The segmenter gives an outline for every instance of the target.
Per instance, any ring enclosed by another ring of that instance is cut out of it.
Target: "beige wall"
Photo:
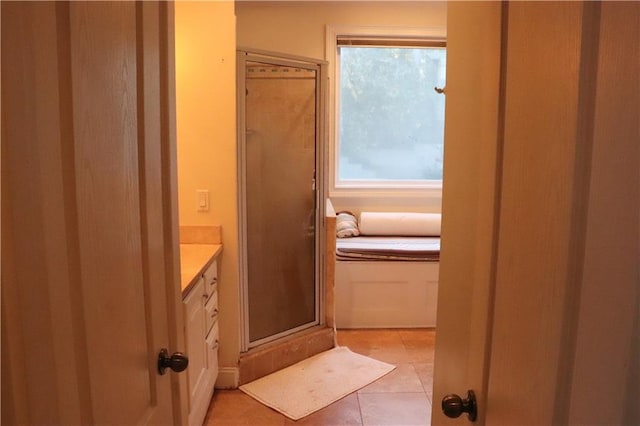
[[[331,71],[333,58],[327,58],[325,50],[326,26],[386,27],[407,29],[446,28],[446,2],[359,1],[351,2],[310,1],[280,2],[250,2],[240,1],[236,3],[237,27],[237,43],[240,47],[258,49],[327,60]],[[336,210],[348,209],[355,212],[366,210],[377,210],[394,211],[401,210],[424,211],[440,211],[440,197],[427,194],[406,197],[392,196],[349,196],[341,197],[332,192],[331,197]],[[333,116],[329,113],[329,120]]]
[[[325,59],[325,25],[379,26],[390,27],[429,27],[446,25],[446,2],[402,2],[398,1],[378,2],[362,1],[348,2],[315,1],[307,2],[250,2],[240,1],[236,3],[237,27],[237,40],[238,46],[281,52],[289,54]]]
[[[221,225],[223,247],[220,268],[220,323],[221,327],[220,366],[237,366],[239,348],[238,279],[236,151],[235,34],[234,6],[232,1],[210,2],[175,2],[176,42],[176,76],[179,212],[181,225]],[[196,212],[196,192],[199,188],[210,190],[210,210],[206,212]]]

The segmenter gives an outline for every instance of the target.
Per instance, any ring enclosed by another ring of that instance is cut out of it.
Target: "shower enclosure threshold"
[[[240,355],[239,364],[239,386],[282,369],[319,353],[334,348],[334,328],[323,326],[315,326],[277,340],[255,347]]]

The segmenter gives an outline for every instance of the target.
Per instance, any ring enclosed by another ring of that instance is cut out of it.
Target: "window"
[[[336,104],[334,188],[415,188],[441,186],[444,132],[444,109],[445,97],[434,90],[445,86],[446,50],[444,41],[348,38],[337,36],[336,82],[335,93]]]

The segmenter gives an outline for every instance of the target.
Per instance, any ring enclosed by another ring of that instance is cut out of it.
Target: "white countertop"
[[[222,250],[222,244],[180,244],[181,281],[181,287],[183,294],[187,291],[200,275],[203,271]]]

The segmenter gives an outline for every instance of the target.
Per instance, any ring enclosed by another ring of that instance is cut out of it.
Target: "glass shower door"
[[[318,323],[318,273],[316,228],[318,219],[315,181],[318,104],[317,85],[318,71],[315,67],[247,58],[245,63],[244,118],[245,131],[242,168],[244,172],[243,198],[244,204],[245,278],[248,343],[249,347],[266,342]]]

